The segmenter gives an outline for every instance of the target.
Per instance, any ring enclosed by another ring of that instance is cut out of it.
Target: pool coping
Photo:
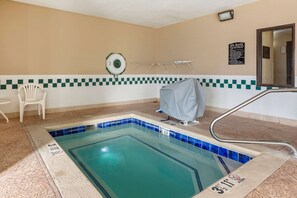
[[[48,147],[49,144],[57,144],[53,137],[49,134],[48,130],[55,130],[63,128],[70,128],[76,126],[97,125],[98,123],[107,122],[114,120],[119,120],[125,118],[135,118],[164,128],[169,130],[176,131],[184,135],[199,139],[212,144],[221,146],[230,150],[233,150],[250,156],[254,156],[253,160],[251,160],[231,173],[238,175],[243,178],[246,178],[244,182],[229,190],[223,194],[216,193],[212,188],[222,180],[227,178],[228,175],[223,178],[193,197],[195,198],[204,197],[243,197],[253,190],[284,163],[290,157],[277,152],[276,155],[272,155],[271,152],[265,152],[250,149],[245,147],[219,142],[210,137],[183,129],[176,126],[172,126],[158,121],[145,115],[135,112],[130,113],[125,113],[100,116],[94,117],[88,120],[59,124],[47,124],[31,126],[27,126],[27,129],[50,174],[53,179],[55,184],[63,197],[102,197],[101,195],[65,152],[53,156]]]
[[[50,129],[48,131],[53,138],[71,134],[83,133],[86,132],[89,127],[106,128],[111,128],[109,127],[124,125],[129,124],[133,124],[138,125],[151,130],[155,132],[172,138],[186,143],[218,155],[239,162],[243,164],[254,158],[252,156],[245,154],[226,148],[202,140],[185,135],[175,130],[170,129],[157,125],[132,117],[130,118],[123,118],[119,120],[113,120],[105,122],[101,122],[90,126],[86,125],[76,126],[69,128]]]

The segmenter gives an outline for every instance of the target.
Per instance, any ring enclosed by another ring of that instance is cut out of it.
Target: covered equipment
[[[165,113],[172,117],[177,119],[183,122],[187,122],[196,121],[198,118],[203,116],[205,109],[205,101],[206,103],[205,93],[198,80],[193,78],[188,78],[190,79],[183,80],[176,83],[165,86],[162,87],[160,91],[160,109]]]

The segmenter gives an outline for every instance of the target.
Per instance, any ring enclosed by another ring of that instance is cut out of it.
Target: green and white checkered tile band
[[[21,79],[13,80],[9,79],[1,81],[0,89],[2,90],[9,89],[18,89],[19,86],[26,83],[35,83],[43,85],[43,88],[47,88],[68,87],[80,87],[103,86],[121,85],[125,85],[150,84],[157,84],[162,83],[167,84],[176,82],[179,79],[175,78],[169,78],[147,77],[121,77],[117,79],[111,77],[109,78],[104,77],[102,78],[60,78],[52,79],[54,78],[42,79]]]
[[[17,89],[20,85],[28,83],[33,83],[42,84],[43,88],[74,87],[88,87],[103,86],[126,85],[149,84],[169,84],[177,82],[181,80],[185,79],[185,77],[144,77],[120,77],[116,79],[112,77],[85,78],[52,78],[26,79],[28,78],[20,79],[9,79],[1,80],[0,90]],[[208,78],[197,78],[200,82],[202,86],[206,87],[221,88],[235,89],[256,90],[260,90],[271,89],[269,88],[256,86],[256,80],[248,80],[230,79]]]
[[[202,86],[209,87],[227,88],[232,89],[244,89],[249,90],[253,89],[260,90],[271,89],[271,87],[264,87],[256,86],[256,80],[249,80],[231,79],[211,79],[201,78],[199,80]]]

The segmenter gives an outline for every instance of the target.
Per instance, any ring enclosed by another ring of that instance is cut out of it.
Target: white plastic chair
[[[42,109],[42,115],[44,120],[45,118],[45,105],[46,93],[41,87],[41,86],[37,84],[29,83],[30,84],[25,84],[18,88],[18,94],[20,109],[20,122],[23,122],[23,118],[25,106],[28,105],[37,105],[38,109],[38,115],[40,115],[40,106]],[[42,94],[41,96],[38,100],[38,91],[39,89]]]

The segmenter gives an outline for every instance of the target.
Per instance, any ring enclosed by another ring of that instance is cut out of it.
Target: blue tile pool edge
[[[173,138],[195,146],[216,154],[244,164],[254,158],[252,157],[220,146],[203,141],[180,133],[172,130],[168,130],[168,135]],[[123,119],[117,120],[104,122],[96,124],[97,128],[107,128],[120,125],[132,123],[147,128],[156,132],[161,133],[164,128],[135,118],[125,118]],[[83,125],[81,126],[76,126],[74,127],[55,130],[48,130],[49,134],[54,138],[60,136],[71,134],[86,132],[88,125]]]

